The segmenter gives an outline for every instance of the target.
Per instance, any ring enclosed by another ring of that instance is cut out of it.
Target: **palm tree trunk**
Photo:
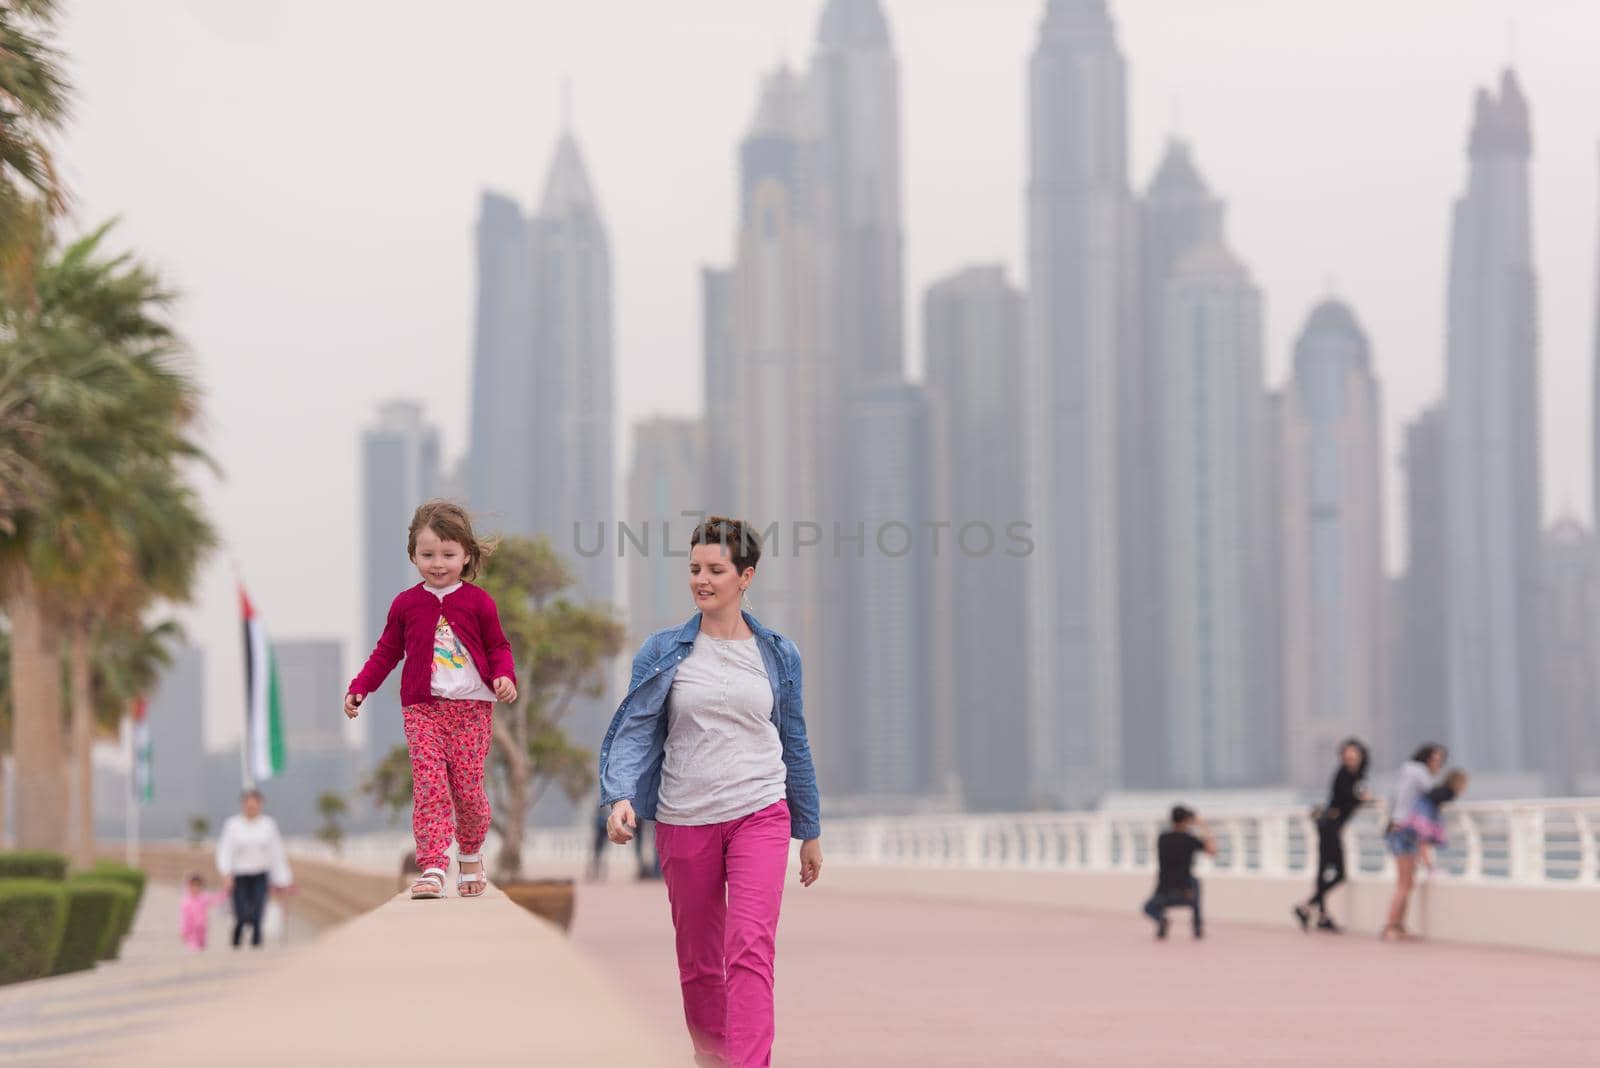
[[[70,637],[71,737],[72,764],[74,769],[75,832],[73,858],[75,865],[82,870],[93,868],[95,848],[92,762],[93,708],[91,689],[90,638],[88,625],[80,623],[73,627]]]
[[[16,773],[16,844],[19,849],[63,850],[66,840],[67,795],[62,731],[59,632],[47,616],[32,577],[23,569],[17,578],[7,607],[12,629],[13,745]]]

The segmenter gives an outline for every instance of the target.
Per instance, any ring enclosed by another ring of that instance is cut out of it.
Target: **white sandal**
[[[459,871],[459,864],[464,863],[477,863],[481,865],[483,861],[482,854],[458,854],[456,858],[458,865],[458,880],[457,884],[458,896],[463,897],[474,897],[481,896],[487,888],[487,874],[481,869],[476,872],[468,873]],[[481,886],[481,888],[469,891],[468,887]]]
[[[446,873],[443,869],[435,868],[429,868],[419,875],[412,885],[410,895],[411,899],[438,899],[444,897],[444,888]]]

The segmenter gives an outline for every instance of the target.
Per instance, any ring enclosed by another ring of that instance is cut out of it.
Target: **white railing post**
[[[1262,816],[1259,822],[1260,844],[1260,870],[1262,875],[1275,876],[1285,876],[1289,874],[1288,859],[1288,836],[1289,816],[1281,812],[1270,812]]]
[[[1597,870],[1597,853],[1594,828],[1587,813],[1580,809],[1574,811],[1573,818],[1579,841],[1579,860],[1576,881],[1586,884],[1595,883],[1600,876]]]
[[[1483,850],[1482,835],[1476,820],[1470,813],[1462,817],[1466,833],[1466,852],[1462,876],[1466,881],[1480,881],[1483,877]]]
[[[1110,817],[1104,814],[1100,814],[1087,824],[1086,854],[1083,859],[1084,865],[1088,870],[1100,872],[1110,870]]]
[[[1510,810],[1507,818],[1510,877],[1517,882],[1541,882],[1545,878],[1544,809],[1519,806]]]

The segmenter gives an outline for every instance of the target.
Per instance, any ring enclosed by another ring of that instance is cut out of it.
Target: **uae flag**
[[[132,711],[133,790],[135,800],[142,804],[147,803],[153,799],[153,788],[150,734],[147,719],[148,701],[141,697],[134,701]]]
[[[246,680],[246,710],[243,750],[245,777],[249,784],[258,783],[281,773],[285,765],[285,750],[279,681],[270,643],[247,595],[241,585],[240,592],[244,629]]]

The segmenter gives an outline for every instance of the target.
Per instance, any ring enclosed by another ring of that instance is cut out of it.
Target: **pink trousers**
[[[485,768],[491,737],[493,704],[489,702],[436,699],[403,708],[404,727],[413,773],[413,825],[418,869],[448,869],[447,849],[453,836],[461,853],[477,853],[488,833],[491,811],[484,785]]]
[[[656,846],[670,900],[685,1015],[697,1056],[737,1068],[769,1065],[774,1037],[774,974],[775,940],[789,851],[790,817],[786,802],[779,801],[744,818],[703,826],[656,825]]]

